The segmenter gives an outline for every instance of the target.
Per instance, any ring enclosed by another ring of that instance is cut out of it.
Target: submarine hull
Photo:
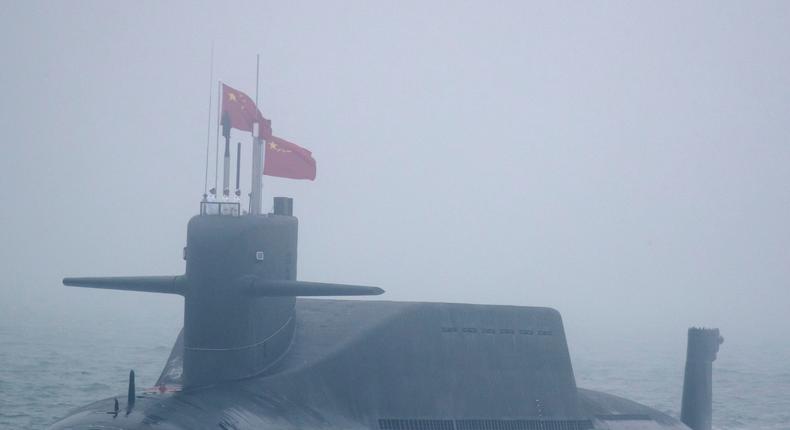
[[[87,405],[53,426],[51,430],[126,429],[221,429],[225,430],[326,428],[394,430],[483,430],[686,429],[677,419],[629,400],[576,387],[560,313],[551,308],[432,303],[312,299],[295,300],[295,324],[291,345],[258,376],[179,390],[182,384],[183,338],[180,334],[155,389],[139,393],[132,406],[121,402],[120,411],[114,411],[112,398]]]

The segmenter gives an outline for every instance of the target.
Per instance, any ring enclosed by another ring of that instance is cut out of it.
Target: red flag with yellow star
[[[223,113],[222,117],[229,121],[230,127],[245,131],[253,131],[253,124],[257,121],[260,128],[260,137],[268,140],[271,136],[271,122],[262,115],[251,98],[242,92],[222,83],[222,109]]]
[[[301,179],[314,180],[316,176],[316,161],[314,160],[310,151],[293,143],[277,137],[273,136],[266,139],[264,169],[263,173],[266,175],[294,179]]]

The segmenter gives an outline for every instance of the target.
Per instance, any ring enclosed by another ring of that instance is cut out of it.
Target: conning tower
[[[260,216],[195,216],[189,222],[187,230],[186,275],[190,290],[185,294],[184,319],[184,375],[186,385],[202,385],[216,381],[237,379],[256,375],[276,360],[287,348],[293,334],[294,314],[294,296],[270,297],[256,295],[255,284],[268,281],[292,281],[296,280],[298,220],[288,212],[276,212]]]
[[[330,296],[375,295],[383,293],[382,288],[296,281],[298,221],[292,214],[293,202],[291,198],[275,197],[274,212],[264,215],[239,215],[238,203],[202,201],[200,214],[189,220],[185,250],[186,274],[175,276],[64,278],[64,285],[99,288],[179,294],[184,296],[184,326],[183,383],[186,388],[246,378],[260,374],[279,359],[291,344],[294,328],[294,305],[296,296]]]

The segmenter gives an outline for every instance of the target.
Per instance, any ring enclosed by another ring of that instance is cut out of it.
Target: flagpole
[[[259,102],[258,98],[259,92],[259,74],[260,56],[258,53],[256,56],[256,100],[255,98],[256,107],[258,106],[258,102]]]
[[[260,129],[262,125],[255,121],[253,128],[253,141],[252,168],[252,184],[250,196],[250,213],[253,215],[260,215],[262,212],[262,175],[263,165],[262,161],[263,153],[263,142],[260,136]],[[260,54],[258,54],[256,60],[256,95],[255,104],[258,109],[258,100]]]
[[[267,130],[271,131],[271,124],[269,121],[267,124],[263,124],[259,125],[259,143],[261,148],[259,172],[257,173],[260,179],[261,183],[261,200],[262,198],[264,169],[266,153],[265,148],[266,143],[265,136],[260,137],[260,126],[266,126]],[[256,107],[258,106],[259,90],[259,80],[260,58],[259,52],[256,56]]]

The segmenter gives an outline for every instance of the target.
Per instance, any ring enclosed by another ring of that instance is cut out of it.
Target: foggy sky
[[[299,277],[304,280],[378,285],[388,290],[383,299],[552,306],[562,311],[569,337],[600,333],[646,332],[683,339],[689,325],[717,326],[726,335],[783,334],[790,325],[786,310],[790,301],[790,6],[785,2],[316,2],[7,2],[0,18],[0,128],[3,132],[0,183],[3,190],[0,311],[15,318],[55,320],[78,316],[97,319],[155,311],[181,318],[181,298],[148,294],[66,289],[60,283],[62,276],[180,274],[187,219],[196,213],[203,189],[212,42],[215,50],[214,77],[255,97],[255,54],[261,53],[260,108],[273,122],[274,133],[312,150],[319,166],[316,182],[264,178],[265,209],[274,195],[292,196],[300,223]],[[249,165],[250,138],[240,133],[244,154]],[[249,175],[243,174],[243,194],[249,192]]]

